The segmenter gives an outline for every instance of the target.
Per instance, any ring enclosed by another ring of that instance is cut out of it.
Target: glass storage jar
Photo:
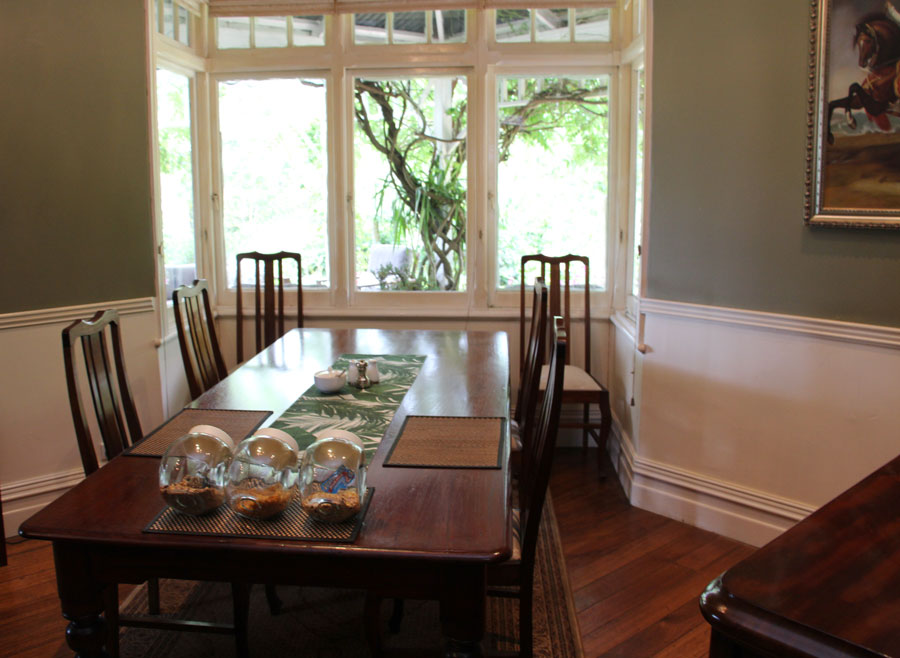
[[[180,512],[195,515],[201,515],[219,507],[225,501],[225,487],[228,467],[234,446],[232,439],[223,430],[209,426],[199,426],[191,429],[189,433],[175,440],[164,453],[159,467],[159,483],[161,494],[168,505]]]
[[[300,486],[301,506],[314,518],[328,522],[339,522],[350,518],[360,510],[366,491],[366,470],[363,450],[359,445],[347,439],[328,437],[319,440],[308,447],[304,453],[300,470]]]
[[[241,516],[253,519],[267,519],[283,511],[291,503],[295,491],[299,450],[295,439],[285,432],[277,429],[267,428],[258,431],[252,436],[238,444],[228,471],[227,499],[231,509]]]

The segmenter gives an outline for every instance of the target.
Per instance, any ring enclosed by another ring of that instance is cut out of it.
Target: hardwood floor
[[[595,450],[563,449],[556,454],[551,489],[576,606],[586,658],[601,657],[642,658],[688,658],[707,655],[709,630],[699,611],[697,597],[710,580],[752,552],[753,548],[630,506],[607,462],[603,468],[610,476],[600,481]],[[15,540],[9,546],[9,565],[0,569],[0,657],[47,658],[65,650],[63,635],[66,622],[61,616],[49,543]]]
[[[550,485],[576,608],[586,658],[600,657],[643,658],[690,658],[708,654],[709,628],[699,610],[698,597],[706,585],[723,571],[753,552],[751,547],[631,506],[608,462],[604,462],[605,479],[600,479],[595,450],[563,449],[557,452]]]

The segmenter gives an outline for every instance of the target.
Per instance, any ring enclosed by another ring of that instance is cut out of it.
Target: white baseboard
[[[631,440],[614,417],[608,449],[620,482],[632,505],[755,546],[763,546],[816,509],[798,502],[710,478],[665,464],[636,456]]]
[[[83,469],[73,469],[67,471],[6,483],[2,486],[3,516],[5,534],[9,537],[16,536],[19,527],[25,520],[84,479]]]

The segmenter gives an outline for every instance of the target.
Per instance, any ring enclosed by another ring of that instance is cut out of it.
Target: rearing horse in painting
[[[882,131],[892,130],[889,114],[900,116],[898,105],[900,98],[900,33],[900,14],[890,3],[886,3],[886,12],[869,14],[856,25],[852,46],[858,50],[858,65],[869,72],[861,84],[854,82],[850,86],[846,97],[830,101],[828,105],[827,138],[830,145],[835,141],[830,127],[833,111],[837,108],[844,108],[850,128],[856,128],[856,121],[852,113],[853,109],[864,109],[870,120]]]

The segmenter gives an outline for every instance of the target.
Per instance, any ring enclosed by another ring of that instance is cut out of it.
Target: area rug
[[[249,626],[251,654],[254,658],[302,657],[307,658],[340,658],[370,655],[364,636],[364,591],[284,586],[277,588],[285,607],[277,617],[270,614],[261,585],[252,587]],[[552,504],[548,495],[541,525],[535,579],[534,620],[534,655],[543,658],[579,658],[583,656],[577,622]],[[127,628],[121,631],[120,652],[121,658],[224,658],[235,654],[233,636]],[[442,647],[437,603],[425,601],[406,601],[400,633],[389,634],[386,623],[392,607],[387,600],[382,607],[385,648],[385,655],[440,656]],[[230,585],[225,584],[162,580],[160,586],[163,610],[185,618],[230,622],[232,617]],[[489,597],[484,647],[487,655],[518,650],[518,604],[517,600]],[[130,615],[146,612],[146,587],[136,589],[123,607]]]

